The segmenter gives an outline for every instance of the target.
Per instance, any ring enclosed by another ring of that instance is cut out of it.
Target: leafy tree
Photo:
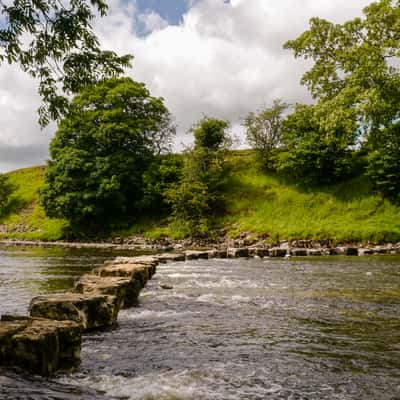
[[[114,224],[135,216],[139,211],[143,195],[143,174],[151,163],[161,144],[153,142],[159,136],[159,129],[166,129],[171,118],[161,98],[152,97],[144,84],[135,82],[129,78],[114,78],[97,85],[88,86],[74,99],[67,115],[61,122],[55,137],[51,142],[50,149],[51,158],[46,176],[46,185],[41,194],[41,201],[48,215],[52,217],[62,217],[68,219],[74,226],[90,228]],[[169,135],[174,135],[174,126],[170,125]]]
[[[19,64],[22,69],[33,77],[39,79],[39,90],[43,103],[39,110],[39,122],[43,126],[48,124],[50,119],[58,120],[67,112],[69,104],[68,96],[80,92],[86,85],[119,75],[130,65],[131,56],[127,55],[120,57],[113,52],[101,50],[96,36],[92,28],[91,24],[97,13],[104,17],[107,11],[107,3],[102,0],[72,0],[65,2],[57,0],[2,0],[0,4],[0,11],[4,20],[0,25],[0,63],[5,62]]]
[[[275,100],[271,108],[264,108],[256,113],[250,112],[244,120],[243,125],[246,129],[247,142],[255,149],[263,165],[268,169],[274,169],[274,159],[275,151],[281,143],[282,132],[281,127],[283,119],[283,113],[288,107],[288,105],[280,100]]]
[[[367,173],[378,190],[389,198],[395,201],[400,201],[400,122],[397,122],[396,124],[386,129],[381,135],[381,139],[375,151],[370,154],[367,170]]]
[[[210,228],[209,218],[222,206],[221,187],[223,183],[226,170],[224,158],[224,154],[230,141],[227,130],[230,125],[226,121],[205,117],[190,130],[194,135],[194,148],[187,152],[181,179],[179,183],[172,185],[166,193],[166,201],[170,204],[172,211],[172,217],[179,225],[184,234],[191,235],[204,235]]]
[[[143,207],[147,210],[159,214],[170,212],[170,208],[165,201],[165,193],[175,184],[180,181],[182,176],[183,162],[183,158],[181,155],[171,154],[166,154],[155,158],[143,175],[143,191],[144,195],[143,200]]]
[[[364,9],[364,17],[351,20],[341,24],[334,24],[321,18],[311,18],[310,29],[295,39],[286,43],[285,47],[293,50],[296,57],[311,58],[314,62],[313,67],[303,75],[302,81],[310,90],[314,98],[318,99],[318,106],[325,115],[323,121],[325,131],[330,131],[339,121],[346,126],[346,132],[352,135],[354,131],[371,136],[379,135],[383,126],[388,126],[400,117],[400,71],[399,67],[400,47],[400,0],[381,0],[373,3]]]
[[[289,178],[306,185],[311,185],[326,184],[334,182],[344,177],[349,174],[351,167],[351,153],[348,148],[351,143],[344,141],[340,131],[340,125],[335,132],[325,132],[323,126],[321,126],[317,107],[298,104],[293,114],[289,115],[282,125],[284,149],[279,156],[277,170]]]
[[[12,194],[15,188],[14,187],[10,182],[7,176],[3,174],[0,174],[0,215],[1,217],[4,213],[6,209],[9,204],[10,195]]]

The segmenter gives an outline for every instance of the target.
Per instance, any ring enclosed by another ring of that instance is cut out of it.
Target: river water
[[[392,399],[400,399],[400,257],[378,257],[243,260],[206,260],[160,265],[153,279],[142,292],[139,307],[120,312],[118,328],[113,331],[89,334],[84,337],[81,366],[75,373],[59,376],[51,381],[18,377],[7,372],[0,376],[0,399],[144,399],[148,400],[187,399],[234,400],[249,399]],[[0,258],[1,300],[0,310],[4,313],[12,305],[16,311],[24,309],[27,297],[55,289],[48,283],[53,279],[66,288],[68,279],[103,261],[109,254],[70,254],[41,256],[34,261],[29,253],[17,256],[6,266],[4,260],[12,256],[2,254]],[[35,276],[40,283],[26,287],[21,283],[26,275],[12,278],[13,267],[17,272],[22,264],[31,266],[28,277]],[[171,285],[171,290],[162,289],[160,285]],[[43,270],[38,266],[41,262],[47,266]],[[34,271],[44,270],[43,275]]]

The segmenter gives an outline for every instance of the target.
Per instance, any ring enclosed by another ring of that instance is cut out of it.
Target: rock
[[[159,264],[159,260],[158,260],[157,256],[148,256],[144,255],[146,256],[124,257],[117,257],[113,260],[111,261],[105,262],[105,265],[120,264],[133,264],[147,266],[149,267],[150,278],[155,274],[157,265]]]
[[[19,367],[29,372],[46,376],[51,375],[61,369],[69,369],[78,365],[80,361],[81,341],[81,328],[79,324],[71,321],[58,321],[43,319],[30,318],[23,321],[4,321],[0,323],[0,347],[1,351],[0,360],[0,364],[5,365]]]
[[[269,249],[265,248],[256,248],[255,252],[255,256],[257,256],[261,258],[268,257],[269,257]]]
[[[357,248],[348,247],[344,248],[344,254],[347,256],[358,256],[358,248]]]
[[[185,252],[185,256],[186,260],[206,259],[210,258],[209,257],[209,255],[208,251],[202,251],[188,250]]]
[[[225,249],[215,249],[217,250],[213,250],[213,257],[216,258],[220,258],[224,259],[227,258],[227,250]]]
[[[81,325],[84,330],[90,330],[110,327],[116,324],[120,304],[115,296],[104,295],[96,293],[85,294],[73,293],[61,293],[35,297],[32,299],[29,308],[31,317],[35,317],[44,318],[62,321],[63,320],[68,320],[76,322]]]
[[[249,257],[249,249],[247,248],[228,248],[227,250],[227,254],[228,258],[234,258],[245,257]]]
[[[269,256],[272,257],[285,257],[287,253],[287,249],[283,248],[273,248],[269,249]]]
[[[181,253],[164,253],[158,256],[157,257],[158,261],[160,262],[175,261],[173,262],[181,261],[185,261],[185,254]]]
[[[83,294],[90,293],[97,293],[115,296],[119,305],[119,308],[126,307],[130,307],[138,304],[138,298],[142,285],[142,281],[133,279],[120,277],[105,277],[89,274],[85,274],[76,281],[74,286],[76,291]]]
[[[374,254],[374,250],[369,248],[360,248],[358,253],[360,256],[365,255],[372,255]]]
[[[110,264],[102,267],[99,267],[93,270],[93,273],[99,276],[104,277],[124,277],[133,280],[137,280],[141,283],[141,287],[144,287],[152,275],[152,265],[134,264]]]
[[[322,256],[322,251],[319,249],[308,249],[306,255],[311,256]]]
[[[295,248],[290,250],[290,254],[291,256],[300,257],[307,256],[307,249],[303,248]]]
[[[173,286],[171,285],[165,284],[161,284],[160,287],[165,290],[172,290],[173,288]]]

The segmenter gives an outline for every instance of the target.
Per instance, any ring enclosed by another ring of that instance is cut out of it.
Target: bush
[[[159,214],[164,214],[171,211],[169,204],[165,200],[166,192],[175,184],[180,181],[182,176],[183,162],[183,157],[179,155],[171,154],[158,156],[151,164],[143,176],[143,191],[144,195],[143,200],[143,208],[149,211]]]
[[[377,190],[381,192],[385,196],[394,201],[400,201],[400,123],[397,123],[392,126],[384,130],[380,136],[381,140],[376,143],[376,149],[369,155],[367,170],[367,174]]]
[[[8,178],[5,174],[0,174],[0,216],[2,216],[6,213],[8,205],[9,205],[10,196],[13,192],[15,190],[14,186],[10,183]]]

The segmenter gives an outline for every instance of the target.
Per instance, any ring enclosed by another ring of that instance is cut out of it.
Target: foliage
[[[119,223],[128,218],[137,215],[143,194],[143,175],[161,144],[154,142],[160,128],[165,129],[170,120],[170,115],[161,98],[151,97],[144,84],[135,82],[129,78],[115,78],[96,85],[88,86],[73,100],[71,108],[66,117],[60,124],[57,133],[50,146],[51,159],[48,164],[46,179],[47,184],[41,193],[41,201],[48,215],[52,217],[60,217],[68,219],[73,226],[91,228]],[[174,134],[174,127],[170,125],[169,135]]]
[[[227,142],[228,138],[226,134],[226,130],[229,126],[229,123],[226,121],[213,118],[204,117],[203,119],[192,128],[190,132],[193,133],[194,137],[195,149],[205,149],[211,151],[217,151],[222,149]]]
[[[281,128],[283,117],[283,113],[288,107],[288,105],[280,100],[275,100],[271,108],[264,108],[256,113],[250,112],[244,120],[243,125],[246,129],[246,136],[249,143],[256,151],[264,167],[268,169],[274,169],[274,159],[275,151],[281,143],[282,133]]]
[[[375,151],[370,154],[367,170],[368,175],[374,184],[375,188],[389,198],[396,201],[400,201],[400,122],[384,130],[381,136],[381,139]]]
[[[229,125],[226,121],[205,117],[190,130],[194,133],[195,143],[194,148],[187,152],[182,175],[180,182],[172,186],[166,193],[166,200],[171,207],[173,220],[180,226],[185,235],[199,236],[204,234],[210,229],[209,217],[222,207],[221,187],[224,181],[225,169],[224,155],[229,138],[227,131]]]
[[[167,154],[165,155],[156,157],[144,173],[143,178],[143,191],[144,195],[143,200],[143,209],[159,214],[164,214],[171,211],[165,201],[165,192],[181,179],[183,166],[183,160],[182,156],[174,154]]]
[[[316,185],[332,183],[337,181],[349,174],[351,167],[351,153],[348,148],[352,143],[347,141],[341,134],[339,126],[334,133],[327,134],[320,125],[316,106],[296,105],[295,112],[287,117],[283,124],[283,141],[285,145],[285,149],[279,154],[278,165],[277,169],[287,177],[304,185]]]
[[[318,106],[323,116],[324,131],[330,131],[339,121],[345,127],[344,131],[352,135],[358,128],[358,133],[370,135],[380,132],[381,126],[387,126],[400,117],[400,71],[399,67],[400,29],[400,0],[381,0],[370,5],[364,9],[364,18],[356,18],[341,24],[334,24],[321,18],[311,18],[310,29],[296,39],[286,43],[285,47],[293,50],[296,57],[311,58],[314,62],[313,67],[303,75],[302,81],[310,90],[314,98],[318,99]]]
[[[0,2],[0,11],[5,21],[0,27],[0,62],[16,63],[20,65],[21,69],[33,77],[39,79],[39,92],[43,100],[43,104],[39,110],[39,121],[42,126],[47,125],[51,119],[58,120],[67,112],[69,105],[68,95],[79,93],[86,85],[122,74],[124,68],[130,65],[131,56],[127,55],[120,57],[113,52],[101,50],[98,41],[91,24],[97,13],[104,17],[107,11],[107,3],[102,0],[75,0],[64,3],[57,0],[8,0]]]
[[[11,183],[8,178],[7,175],[1,174],[0,175],[0,216],[4,214],[8,205],[9,205],[11,195],[15,189],[15,188]]]

